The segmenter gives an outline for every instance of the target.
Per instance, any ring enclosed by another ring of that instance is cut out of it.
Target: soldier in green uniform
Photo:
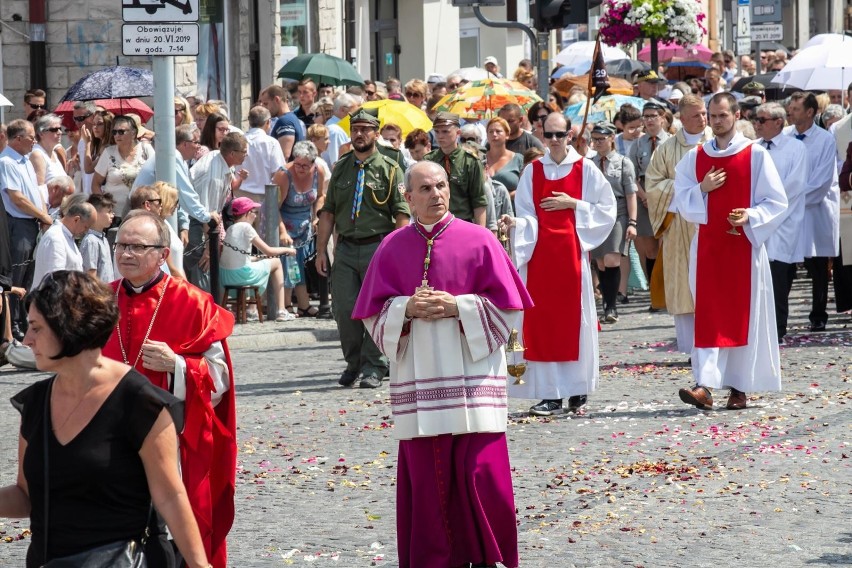
[[[486,225],[486,213],[487,199],[485,193],[485,179],[483,167],[479,160],[461,148],[458,143],[460,118],[457,114],[446,112],[438,112],[433,123],[433,131],[439,148],[427,154],[424,159],[440,164],[446,171],[450,184],[450,212],[458,218],[484,226]]]
[[[371,259],[383,238],[392,231],[409,223],[410,212],[404,197],[404,173],[395,162],[379,153],[376,146],[379,123],[375,109],[361,109],[350,116],[350,130],[353,150],[341,157],[334,167],[325,201],[319,215],[316,268],[321,276],[328,275],[327,245],[335,227],[339,235],[332,272],[331,286],[333,310],[347,367],[338,381],[342,386],[350,386],[358,379],[361,388],[378,388],[388,370],[388,362],[378,349],[361,321],[352,319],[351,314]]]

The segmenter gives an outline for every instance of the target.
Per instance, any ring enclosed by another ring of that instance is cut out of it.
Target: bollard
[[[219,286],[219,241],[220,227],[213,218],[208,223],[209,230],[207,234],[209,251],[209,272],[210,292],[217,303],[221,305],[222,293]]]
[[[264,241],[270,246],[275,247],[280,243],[278,230],[280,217],[277,207],[278,203],[278,186],[274,184],[267,184],[265,187],[265,194],[262,209],[262,216],[264,224],[262,228]],[[266,295],[266,313],[267,317],[271,322],[276,320],[278,309],[278,292],[268,285]],[[273,261],[280,261],[280,259],[273,259]]]

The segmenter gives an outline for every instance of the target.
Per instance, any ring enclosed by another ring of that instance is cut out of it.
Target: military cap
[[[754,81],[752,81],[743,86],[742,92],[746,94],[754,94],[758,93],[763,94],[765,93],[765,86],[761,83]]]
[[[742,108],[754,108],[762,104],[763,102],[761,98],[757,96],[749,96],[745,97],[738,101],[739,106]]]
[[[617,130],[615,126],[612,123],[605,121],[596,123],[592,129],[592,133],[601,134],[601,135],[610,136],[615,134]]]
[[[437,114],[433,122],[433,126],[445,126],[443,125],[460,126],[460,119],[459,115],[450,112],[442,111]]]
[[[361,108],[350,115],[350,124],[354,124],[357,122],[366,122],[375,127],[379,127],[378,110],[376,109]]]
[[[645,103],[642,110],[649,110],[662,111],[666,110],[665,105],[655,100],[651,99]]]
[[[647,82],[661,82],[666,81],[659,77],[655,71],[651,70],[647,70],[638,74],[635,80],[636,83]]]

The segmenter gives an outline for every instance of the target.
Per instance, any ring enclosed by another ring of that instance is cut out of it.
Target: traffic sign
[[[749,55],[751,52],[751,37],[736,37],[736,47],[737,55]]]
[[[754,42],[775,41],[782,40],[784,35],[783,30],[783,24],[777,23],[779,24],[756,24],[751,26],[751,41]]]
[[[198,24],[191,23],[153,24],[138,23],[136,24],[123,24],[122,29],[122,51],[124,56],[197,56],[199,51],[199,31]]]
[[[737,10],[737,18],[736,23],[737,33],[737,37],[746,37],[750,35],[749,31],[751,22],[751,11],[748,5],[744,6],[740,5]]]
[[[752,0],[752,24],[779,23],[783,22],[782,5],[781,0]]]
[[[124,22],[147,22],[151,23],[160,22],[199,22],[199,0],[122,0],[122,15]]]

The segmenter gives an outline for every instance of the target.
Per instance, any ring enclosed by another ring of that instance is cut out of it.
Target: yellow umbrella
[[[378,109],[378,116],[381,128],[387,123],[393,123],[401,128],[403,140],[412,130],[419,129],[429,132],[432,128],[432,122],[421,109],[405,101],[390,100],[366,101],[361,108]],[[348,115],[337,123],[348,135],[350,127]]]

